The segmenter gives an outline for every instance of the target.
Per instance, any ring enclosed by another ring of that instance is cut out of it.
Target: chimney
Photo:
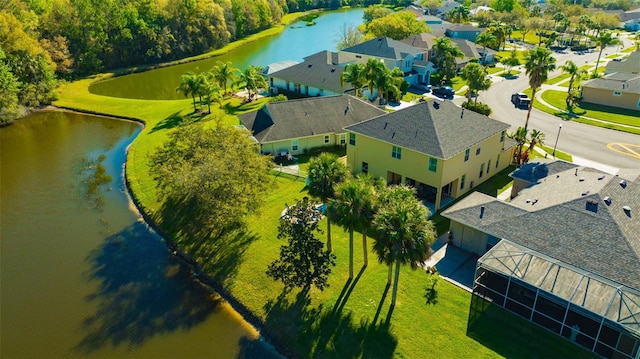
[[[483,204],[480,208],[480,218],[483,218],[485,210],[485,206]]]

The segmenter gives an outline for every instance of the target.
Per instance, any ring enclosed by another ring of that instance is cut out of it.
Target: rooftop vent
[[[385,122],[384,128],[382,129],[386,129],[388,124],[388,122]]]
[[[463,107],[461,113],[460,118],[463,118],[464,114],[464,109]]]
[[[579,182],[584,182],[585,180],[582,176],[580,179],[579,177]]]
[[[485,210],[485,206],[484,205],[480,207],[480,218],[483,218]]]
[[[526,199],[526,203],[530,203],[533,201],[530,199]]]
[[[601,175],[603,176],[598,177],[598,180],[602,180],[605,179],[605,175]]]
[[[585,196],[589,194],[591,192],[587,190],[587,191],[582,192],[582,196]]]
[[[577,176],[578,172],[578,168],[576,168],[575,171],[574,175]]]
[[[332,68],[331,71],[331,72],[335,72],[336,70],[336,68]]]
[[[607,203],[607,206],[611,205],[612,201],[611,197],[607,196],[603,199],[605,203],[606,205]]]
[[[311,68],[313,65],[314,64],[308,64],[308,68]]]
[[[433,106],[435,109],[439,109],[440,105],[440,103],[436,101],[433,102]]]
[[[593,200],[587,200],[586,203],[586,210],[589,211],[596,213],[597,213],[598,209],[598,202]]]
[[[625,181],[624,179],[619,182],[619,183],[622,188],[626,188],[627,184],[626,179]]]
[[[394,138],[395,134],[395,132],[392,133],[392,138]]]
[[[628,206],[622,206],[623,210],[628,217],[631,217],[631,208]]]

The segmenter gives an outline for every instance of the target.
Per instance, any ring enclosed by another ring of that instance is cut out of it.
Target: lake
[[[270,358],[278,356],[271,347],[261,340],[257,331],[241,318],[229,305],[194,279],[189,267],[169,252],[162,238],[147,226],[131,202],[124,184],[123,169],[126,148],[142,128],[138,123],[63,112],[40,112],[0,129],[0,254],[0,303],[0,358],[53,358],[72,357],[95,358]],[[113,180],[92,193],[90,185],[96,177],[92,174],[99,164]]]
[[[299,21],[291,24],[281,33],[249,43],[224,55],[174,66],[166,67],[134,74],[112,78],[104,81],[98,82],[90,86],[90,92],[101,95],[127,98],[161,100],[180,99],[184,98],[183,94],[175,91],[180,82],[180,76],[188,71],[200,72],[209,70],[219,61],[225,62],[231,61],[233,66],[242,70],[251,65],[264,67],[272,63],[288,60],[301,61],[305,57],[324,50],[336,51],[336,39],[344,24],[356,26],[363,22],[364,9],[359,9],[341,10],[325,12],[315,20],[315,25],[307,26],[305,21]]]

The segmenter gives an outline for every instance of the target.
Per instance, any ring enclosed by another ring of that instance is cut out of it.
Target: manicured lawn
[[[424,271],[403,268],[400,277],[397,306],[390,312],[390,290],[386,291],[387,267],[378,263],[371,249],[372,239],[368,241],[369,265],[361,270],[363,257],[360,233],[355,234],[355,266],[360,272],[352,282],[347,280],[348,264],[347,233],[336,225],[331,226],[337,264],[329,281],[331,287],[323,292],[312,289],[307,297],[299,297],[296,292],[284,293],[282,285],[268,278],[265,273],[268,264],[278,256],[279,247],[285,242],[277,239],[277,227],[282,208],[307,195],[304,179],[284,174],[273,177],[273,183],[259,214],[249,217],[246,230],[227,234],[220,238],[198,238],[199,248],[191,254],[205,271],[220,284],[222,292],[230,296],[261,323],[262,333],[272,340],[287,356],[335,358],[358,357],[451,358],[492,357],[526,358],[534,355],[540,357],[594,357],[565,340],[502,310],[491,307],[469,328],[468,321],[471,294],[443,280],[438,281],[435,296],[427,303],[425,286],[428,278]],[[130,148],[127,166],[127,177],[132,191],[143,210],[185,250],[194,240],[184,237],[173,215],[175,211],[157,198],[154,181],[149,174],[148,155],[164,142],[172,128],[188,122],[199,122],[209,126],[215,124],[214,119],[221,118],[222,124],[233,125],[238,124],[238,118],[227,113],[237,114],[259,108],[266,100],[245,104],[238,98],[227,99],[212,115],[192,116],[191,100],[161,101],[132,100],[94,95],[88,92],[88,85],[95,79],[86,79],[63,86],[55,105],[98,113],[135,118],[145,122],[146,126]],[[479,186],[477,190],[494,195],[509,186],[508,169]],[[298,160],[304,168],[309,156],[299,156]]]
[[[534,31],[528,31],[526,35],[525,36],[524,42],[534,45],[538,45],[539,38],[535,33]],[[511,38],[521,41],[523,40],[522,35],[522,33],[518,30],[514,30],[511,35]],[[545,38],[543,36],[542,41],[544,42]]]
[[[512,51],[498,51],[495,56],[497,61],[499,60],[497,59],[505,59],[511,57],[511,55]],[[524,50],[517,50],[516,52],[516,56],[520,62],[521,65],[525,63],[525,57],[528,51]]]
[[[552,85],[570,78],[571,75],[566,73],[563,73],[559,75],[548,80],[544,82],[544,84],[551,85]]]
[[[640,113],[639,111],[626,110],[617,108],[587,103],[581,103],[574,108],[574,113],[588,117],[626,125],[636,126],[640,129],[639,119]],[[562,109],[566,107],[565,101],[566,93],[554,90],[548,90],[542,93],[542,98],[550,104]]]
[[[635,51],[637,48],[638,47],[634,45],[634,46],[629,47],[622,50],[622,52],[630,53],[631,52]]]
[[[497,67],[487,67],[486,69],[488,74],[494,74],[501,71],[505,70],[505,68],[496,66]]]

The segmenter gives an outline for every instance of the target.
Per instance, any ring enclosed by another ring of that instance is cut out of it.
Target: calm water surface
[[[109,96],[130,98],[163,100],[184,98],[183,94],[175,91],[180,81],[180,76],[188,71],[200,72],[209,70],[219,61],[231,61],[236,68],[244,69],[251,65],[264,67],[272,63],[288,60],[301,61],[305,57],[324,50],[336,51],[336,38],[345,23],[355,26],[363,22],[364,9],[353,9],[325,12],[315,20],[316,25],[306,27],[306,22],[300,21],[292,24],[279,34],[247,44],[227,54],[216,57],[198,61],[115,78],[94,84],[89,88],[92,93]]]
[[[274,353],[259,339],[256,331],[225,303],[195,282],[186,266],[169,254],[163,241],[143,223],[127,197],[122,178],[125,149],[141,129],[138,124],[97,117],[57,112],[38,113],[0,130],[0,358],[62,358],[66,357],[113,358],[196,358],[273,357]],[[104,165],[114,180],[95,195],[88,195],[86,180],[91,177],[90,164],[95,165],[100,155],[105,155]]]

